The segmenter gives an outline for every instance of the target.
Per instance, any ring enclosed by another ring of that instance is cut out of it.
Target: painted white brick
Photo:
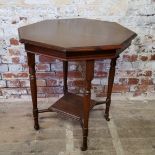
[[[0,80],[0,88],[5,87],[6,87],[6,81],[2,80]]]
[[[155,72],[155,61],[154,61],[149,65],[152,65],[152,68]]]
[[[11,65],[12,61],[11,57],[10,57],[7,55],[2,55],[1,58],[1,62],[7,64],[5,63],[9,64],[10,63]],[[6,52],[6,51],[5,50],[5,52]]]
[[[108,78],[101,78],[100,81],[101,81],[101,85],[104,86],[108,84]]]
[[[137,15],[151,15],[155,14],[155,5],[144,5],[137,8]]]
[[[150,5],[152,0],[128,0],[128,5],[129,3],[130,7],[132,7],[134,3],[134,7],[136,4],[136,6],[149,5]]]
[[[69,65],[69,70],[74,71],[76,71],[78,68],[78,66],[73,64],[71,65]]]
[[[7,51],[7,44],[5,40],[0,40],[0,55],[6,55]],[[3,39],[4,39],[4,38],[3,37]]]
[[[62,71],[63,65],[62,67],[62,63],[57,63],[57,65],[55,64],[51,64],[51,71]]]
[[[92,80],[92,84],[95,85],[100,85],[101,84],[101,80],[98,78],[96,78]]]
[[[11,72],[15,72],[22,71],[22,65],[18,64],[13,64],[9,65],[9,71]]]
[[[22,0],[0,0],[0,5],[6,5],[17,4],[21,4]]]
[[[32,5],[37,4],[41,5],[44,4],[50,4],[51,1],[49,0],[24,0],[25,4],[31,4]]]
[[[0,28],[0,41],[2,41],[4,37],[4,29],[2,28]]]
[[[0,73],[3,73],[8,71],[8,65],[6,64],[0,64]]]
[[[3,92],[4,96],[8,96],[14,94],[14,95],[27,94],[27,93],[26,89],[19,88],[13,89],[8,88],[4,88],[2,91],[2,94]]]

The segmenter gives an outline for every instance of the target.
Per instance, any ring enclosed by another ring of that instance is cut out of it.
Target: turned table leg
[[[106,120],[109,121],[110,121],[109,115],[109,111],[111,102],[111,96],[113,84],[114,81],[115,71],[116,62],[117,58],[115,58],[111,59],[109,74],[108,83],[107,97],[106,100],[106,104],[105,115],[104,115]]]
[[[39,129],[38,116],[37,100],[37,87],[36,82],[35,67],[35,54],[28,52],[27,53],[28,62],[29,70],[29,74],[30,82],[31,92],[33,107],[33,111],[34,123],[34,127],[37,131]]]
[[[68,61],[63,61],[63,80],[64,84],[63,89],[64,94],[66,94],[68,91],[67,81],[68,69]]]
[[[87,145],[88,129],[89,113],[90,109],[91,93],[91,82],[93,78],[94,74],[94,60],[87,60],[86,62],[86,66],[85,81],[85,91],[84,96],[83,111],[83,145],[81,149],[82,149],[82,151],[88,150],[87,149]]]

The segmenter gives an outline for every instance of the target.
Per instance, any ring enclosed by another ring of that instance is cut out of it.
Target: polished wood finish
[[[20,38],[21,42],[27,42],[33,45],[40,45],[41,47],[45,47],[64,52],[67,51],[79,51],[79,49],[83,52],[87,51],[105,49],[117,49],[121,48],[124,42],[135,36],[134,32],[114,22],[110,22],[97,20],[77,18],[78,19],[69,19],[51,20],[47,20],[36,23],[26,26],[19,28],[19,30]]]
[[[132,40],[136,35],[134,32],[116,23],[89,19],[83,19],[79,18],[77,19],[70,19],[48,20],[43,21],[33,24],[19,28],[19,34],[20,42],[24,43],[27,53],[29,69],[30,77],[30,82],[32,98],[33,108],[34,123],[34,127],[37,131],[39,128],[38,117],[38,113],[51,112],[57,112],[65,116],[73,118],[80,121],[82,126],[83,134],[83,144],[81,149],[84,151],[87,150],[88,125],[89,119],[89,113],[92,108],[96,105],[106,103],[105,117],[108,122],[109,120],[109,111],[111,100],[112,86],[113,86],[115,71],[116,61],[120,53],[124,50],[130,46]],[[63,77],[64,87],[63,85],[64,96],[51,106],[47,109],[38,110],[37,105],[37,91],[35,69],[35,54],[41,54],[59,59],[63,61]],[[96,102],[91,99],[91,82],[93,78],[94,72],[94,61],[97,59],[111,59],[108,83],[108,88],[106,101],[102,102]],[[68,60],[83,60],[86,62],[85,67],[85,81],[84,83],[85,91],[83,96],[79,96],[68,92],[67,80],[68,72]]]
[[[38,113],[51,112],[53,112],[53,110],[48,108],[49,109],[44,109],[38,110]]]
[[[64,84],[63,89],[65,95],[68,91],[67,81],[68,71],[68,61],[63,61],[63,80]]]
[[[110,57],[111,58],[117,55],[119,53],[115,50],[119,50],[125,47],[126,43],[129,43],[136,35],[134,32],[114,22],[110,22],[90,19],[76,18],[78,19],[69,19],[51,20],[47,20],[36,23],[26,26],[19,28],[19,33],[20,41],[24,43],[27,50],[40,54],[51,56],[57,58],[59,53],[59,59],[66,60],[73,60],[89,58],[90,60],[93,56],[94,59]]]
[[[61,114],[67,117],[71,117],[75,119],[75,120],[79,120],[82,121],[84,117],[83,112],[83,97],[72,93],[67,92],[69,93],[67,93],[51,106],[50,105],[49,110],[52,110]],[[92,100],[91,99],[91,103],[90,110],[94,107],[96,102]]]
[[[35,67],[35,54],[34,54],[27,52],[28,63],[29,69],[29,74],[30,82],[31,92],[33,107],[33,111],[34,123],[34,127],[37,131],[39,129],[38,116],[37,100],[37,87],[36,82]]]
[[[106,102],[105,116],[104,114],[106,120],[109,121],[110,121],[109,114],[109,110],[111,102],[111,96],[112,90],[114,79],[115,73],[115,69],[117,57],[113,59],[111,59],[109,74],[108,85],[107,95]]]
[[[31,53],[41,54],[44,55],[49,56],[54,58],[58,58],[58,59],[66,61],[79,60],[92,60],[93,57],[94,60],[99,59],[105,59],[110,58],[108,59],[114,58],[120,54],[122,52],[121,49],[115,50],[101,50],[91,51],[87,51],[83,53],[82,51],[77,51],[70,53],[67,51],[64,53],[63,53],[60,51],[56,51],[49,48],[46,48],[38,46],[32,45],[27,43],[25,44],[25,48],[27,51],[31,51]],[[126,49],[128,47],[127,45]]]
[[[91,99],[91,82],[93,78],[94,74],[94,60],[88,60],[86,61],[85,78],[85,91],[84,95],[83,110],[83,117],[84,115],[83,124],[83,145],[81,149],[83,150],[81,151],[85,151],[87,149],[87,145],[88,129],[88,123],[90,107]]]

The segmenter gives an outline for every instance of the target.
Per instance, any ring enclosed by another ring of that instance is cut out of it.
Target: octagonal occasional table
[[[19,28],[19,32],[20,42],[24,43],[27,54],[29,68],[31,93],[32,97],[33,109],[34,123],[34,127],[37,131],[39,128],[38,117],[38,113],[47,112],[57,112],[65,116],[71,117],[80,121],[83,131],[83,140],[82,151],[87,150],[88,125],[89,115],[90,110],[96,105],[106,103],[105,116],[104,114],[106,120],[109,121],[109,111],[111,100],[111,95],[115,72],[116,61],[122,51],[126,49],[130,45],[132,40],[136,37],[136,33],[114,22],[110,22],[97,20],[76,18],[78,19],[70,19],[48,20],[43,21],[29,25]],[[64,92],[64,96],[51,106],[47,109],[38,110],[37,105],[37,90],[35,70],[35,54],[39,54],[55,58],[63,61],[63,76],[64,84],[63,88]],[[107,96],[106,101],[101,102],[97,102],[91,99],[91,82],[93,78],[94,72],[94,61],[98,59],[111,59],[110,69],[109,73],[108,84]],[[67,82],[68,64],[69,60],[80,60],[85,61],[85,80],[84,84],[85,90],[83,96],[79,96],[75,94],[68,92]]]

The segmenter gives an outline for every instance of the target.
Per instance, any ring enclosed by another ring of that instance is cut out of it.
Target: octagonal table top
[[[62,19],[46,20],[25,26],[22,27],[18,29],[19,33],[20,42],[31,45],[32,46],[39,46],[43,48],[47,48],[52,50],[54,51],[58,51],[68,53],[66,52],[87,51],[100,51],[115,50],[123,48],[125,44],[129,44],[134,37],[136,37],[136,33],[124,27],[117,23],[113,22],[103,21],[91,19],[75,18],[73,19]]]

